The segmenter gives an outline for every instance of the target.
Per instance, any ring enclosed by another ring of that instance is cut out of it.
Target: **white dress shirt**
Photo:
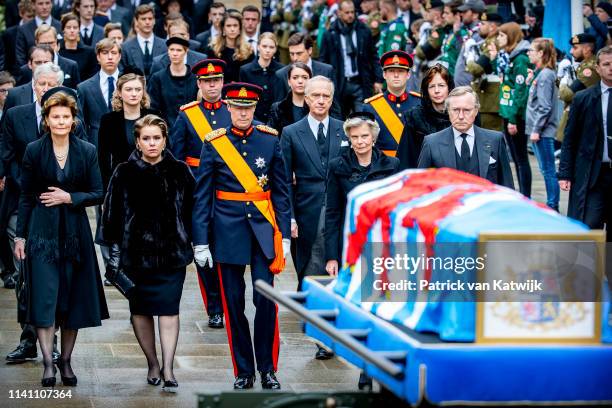
[[[358,71],[352,69],[351,59],[347,53],[347,48],[346,39],[344,35],[340,35],[341,44],[343,56],[344,68],[344,74],[346,78],[350,78],[354,77],[358,75]],[[353,30],[351,40],[353,42],[355,53],[355,59],[357,59],[357,52],[358,54],[357,45],[357,39],[356,30]]]
[[[93,21],[93,20],[87,25],[81,25],[81,36],[85,37],[85,30],[87,30],[87,36],[90,37],[91,37],[93,32],[94,26],[95,25]]]
[[[153,43],[154,37],[153,33],[149,38],[145,38],[143,37],[139,34],[137,34],[137,40],[140,48],[144,56],[145,52],[145,41],[148,41],[148,46],[150,54],[152,57],[153,51]]]
[[[454,139],[455,147],[460,157],[461,153],[461,147],[463,139],[460,135],[464,133],[468,135],[466,138],[470,152],[472,156],[474,147],[475,139],[474,127],[472,126],[469,130],[465,132],[461,132],[453,128]]]
[[[252,47],[254,53],[257,53],[258,41],[258,33],[257,33],[251,37],[245,34],[244,38],[246,42],[250,44]]]
[[[321,123],[323,123],[323,131],[326,136],[327,136],[329,121],[329,116],[326,117],[323,121],[319,121],[313,117],[309,114],[307,117],[307,120],[310,128],[315,138],[315,141],[317,141],[317,137],[319,125]]]
[[[602,98],[602,106],[603,130],[604,138],[603,143],[603,147],[602,162],[610,162],[610,159],[608,155],[608,137],[612,137],[612,135],[607,135],[607,111],[609,100],[609,94],[608,89],[611,89],[602,81],[600,81],[601,92]]]
[[[37,102],[35,106],[36,117],[37,121],[37,129],[39,129],[42,118],[42,110],[40,104]]]
[[[114,78],[114,84],[116,90],[118,76],[120,71],[116,70],[112,75],[107,74],[102,70],[100,70],[100,86],[102,93],[105,102],[109,100],[108,89],[108,80],[109,76],[111,76]]]
[[[52,16],[50,15],[47,19],[43,21],[40,17],[36,16],[35,15],[36,26],[40,28],[41,24],[46,24],[50,26],[52,25]]]

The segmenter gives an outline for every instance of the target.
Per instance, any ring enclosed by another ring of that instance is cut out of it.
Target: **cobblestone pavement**
[[[84,329],[79,333],[73,357],[73,367],[78,377],[79,385],[75,388],[57,386],[57,390],[72,390],[72,398],[48,400],[22,399],[9,399],[11,390],[39,390],[42,371],[40,352],[38,360],[19,365],[0,364],[0,407],[40,407],[44,406],[89,407],[193,407],[196,403],[196,393],[232,390],[233,372],[225,330],[214,330],[207,327],[207,322],[196,278],[195,268],[192,264],[188,269],[181,305],[181,329],[175,365],[175,374],[180,386],[177,395],[164,395],[159,388],[146,385],[146,361],[139,347],[130,325],[127,301],[113,288],[104,288],[111,317],[98,328]],[[337,358],[326,361],[313,360],[315,344],[301,333],[301,323],[289,312],[280,307],[280,336],[281,342],[278,379],[286,391],[355,390],[359,374],[357,369]],[[16,305],[14,291],[0,289],[0,356],[4,356],[18,344],[20,329],[16,321]],[[282,290],[293,290],[296,286],[295,273],[290,262],[290,268],[277,277],[275,285]],[[544,184],[534,159],[531,155],[534,180],[533,185],[534,199],[545,202]],[[252,323],[254,313],[250,285],[247,285],[247,315]],[[566,210],[567,194],[562,192],[562,212]],[[93,210],[89,219],[94,223]],[[262,389],[257,382],[254,390]]]

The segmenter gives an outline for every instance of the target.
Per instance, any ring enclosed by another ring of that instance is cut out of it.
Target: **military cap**
[[[166,46],[168,47],[173,44],[177,44],[187,48],[189,48],[189,41],[186,40],[180,37],[179,37],[173,36],[175,37],[170,37],[170,38],[166,40]]]
[[[580,44],[593,43],[593,45],[596,41],[595,37],[593,35],[585,33],[581,33],[573,36],[570,41],[570,45],[576,45]]]
[[[195,74],[198,79],[207,78],[216,78],[224,76],[224,71],[226,67],[226,63],[222,60],[218,59],[204,59],[195,64],[191,70],[192,73]]]
[[[411,57],[407,52],[400,50],[394,50],[385,53],[381,56],[380,60],[380,64],[383,70],[390,68],[399,68],[408,70],[413,66],[413,61]]]
[[[56,86],[58,87],[51,88],[46,91],[42,97],[40,103],[43,108],[45,104],[48,99],[53,95],[59,92],[62,92],[73,98],[74,98],[75,102],[77,101],[77,95],[76,91],[71,88],[64,86]]]
[[[238,106],[251,106],[256,105],[260,97],[263,92],[263,88],[253,84],[238,82],[233,82],[223,87],[224,98],[227,104]]]

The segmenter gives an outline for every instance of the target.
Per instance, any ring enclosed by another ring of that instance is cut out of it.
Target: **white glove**
[[[205,267],[207,263],[212,269],[213,264],[213,260],[211,252],[208,245],[196,245],[194,248],[194,255],[195,261],[199,267]]]
[[[291,240],[286,238],[284,239],[282,239],[283,253],[284,257],[287,258],[290,252]]]

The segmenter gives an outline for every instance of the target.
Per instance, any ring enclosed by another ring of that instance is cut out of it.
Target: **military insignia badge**
[[[214,65],[211,63],[209,63],[207,67],[207,72],[210,73],[214,73],[215,71]]]
[[[239,92],[239,97],[247,97],[247,92],[246,88],[242,87]]]
[[[257,168],[264,168],[266,163],[264,159],[265,158],[259,157],[258,156],[255,160],[255,164]]]
[[[259,186],[263,188],[263,187],[267,185],[268,181],[268,177],[266,174],[262,174],[262,175],[258,177],[258,182]]]
[[[524,84],[525,82],[525,77],[522,75],[517,75],[515,79],[515,82],[520,85]]]

